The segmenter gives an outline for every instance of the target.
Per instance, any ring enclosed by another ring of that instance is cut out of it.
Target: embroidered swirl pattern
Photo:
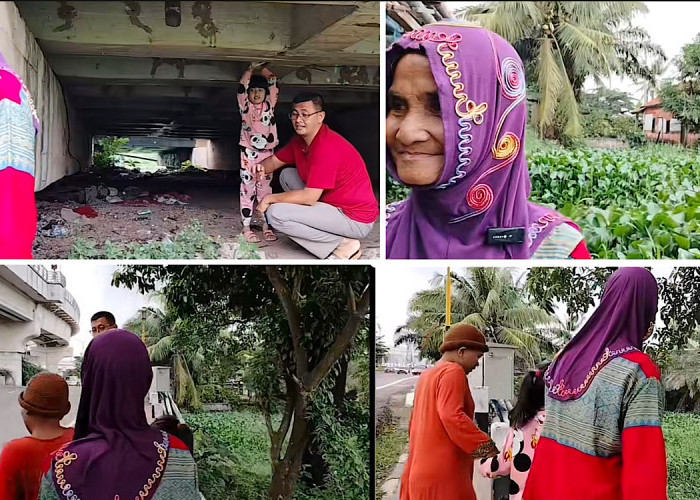
[[[483,182],[484,179],[497,171],[510,165],[514,162],[520,152],[521,144],[520,138],[512,132],[507,132],[501,136],[502,129],[506,119],[515,108],[524,100],[526,93],[524,74],[521,64],[514,58],[508,56],[499,64],[498,57],[493,37],[489,35],[497,76],[500,86],[502,95],[506,98],[513,101],[504,112],[497,123],[491,151],[493,158],[500,162],[485,172],[477,179],[469,190],[466,197],[468,206],[473,210],[468,213],[450,220],[450,223],[457,223],[469,218],[477,216],[488,210],[492,205],[495,198],[491,188]],[[491,196],[484,196],[488,192]]]
[[[155,471],[147,481],[147,483],[142,488],[136,500],[141,500],[148,497],[150,491],[162,475],[167,457],[169,445],[169,435],[163,431],[163,444],[154,441],[153,444],[156,448],[159,455],[159,459],[157,462]]]
[[[602,356],[598,361],[591,369],[582,383],[576,388],[572,389],[567,387],[563,379],[555,385],[553,380],[550,375],[548,369],[544,377],[550,387],[550,392],[555,395],[566,398],[577,395],[585,391],[594,377],[609,360],[617,356],[638,350],[637,348],[630,346],[616,350],[611,350],[607,348]]]
[[[538,235],[552,223],[562,218],[562,216],[555,212],[552,212],[541,217],[537,221],[533,222],[528,230],[528,234],[529,246],[532,246]]]
[[[64,497],[68,500],[80,500],[73,490],[71,485],[67,481],[64,475],[64,469],[78,459],[78,454],[66,451],[62,448],[55,453],[54,475]],[[166,432],[161,431],[163,438],[162,444],[154,440],[153,444],[157,450],[159,457],[154,471],[151,476],[143,486],[135,500],[142,500],[148,497],[151,490],[161,476],[164,470],[169,447],[169,436]],[[114,500],[120,500],[119,495],[115,495]]]
[[[75,453],[64,451],[62,447],[55,455],[54,476],[63,496],[67,499],[72,500],[79,500],[79,499],[72,490],[72,486],[69,484],[64,476],[64,468],[72,464],[79,456]]]

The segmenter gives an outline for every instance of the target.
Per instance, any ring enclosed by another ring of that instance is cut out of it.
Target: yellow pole
[[[451,280],[450,267],[447,267],[446,295],[446,331],[451,325]],[[443,343],[444,341],[444,332],[443,334]]]

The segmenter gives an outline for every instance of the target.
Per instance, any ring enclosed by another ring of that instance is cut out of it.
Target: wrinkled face
[[[387,107],[389,113],[386,120],[386,140],[399,177],[407,185],[424,186],[435,184],[440,178],[444,164],[444,130],[438,94],[438,88],[430,69],[428,57],[418,54],[405,54],[397,64],[393,82],[388,95]]]
[[[467,375],[478,366],[480,360],[483,356],[483,352],[477,350],[462,348],[458,352],[458,362],[462,367]]]
[[[91,323],[91,332],[93,337],[96,337],[102,334],[107,330],[116,329],[116,325],[112,324],[105,318],[101,317]]]
[[[311,101],[293,104],[293,109],[291,113],[291,119],[296,133],[302,136],[315,136],[315,135],[321,127],[325,116],[325,112],[319,111]]]
[[[258,104],[262,103],[265,99],[266,95],[265,89],[259,88],[252,88],[248,90],[248,98],[250,102],[254,104]]]

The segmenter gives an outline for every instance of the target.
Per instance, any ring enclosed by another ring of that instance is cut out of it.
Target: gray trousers
[[[312,206],[286,203],[275,203],[269,206],[266,212],[267,221],[275,230],[286,235],[320,259],[325,259],[336,249],[344,238],[361,239],[366,238],[372,230],[374,223],[363,223],[355,221],[344,214],[340,209],[326,203],[318,202]],[[280,174],[280,183],[284,191],[301,190],[306,187],[300,177],[296,168],[286,168]]]

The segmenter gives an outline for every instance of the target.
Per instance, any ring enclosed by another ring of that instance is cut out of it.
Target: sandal
[[[242,230],[242,234],[248,243],[261,243],[261,239],[259,238],[255,232],[254,232],[249,228]]]
[[[262,232],[263,238],[264,238],[266,242],[273,242],[278,240],[278,238],[272,230],[268,228],[269,229],[264,229]]]

